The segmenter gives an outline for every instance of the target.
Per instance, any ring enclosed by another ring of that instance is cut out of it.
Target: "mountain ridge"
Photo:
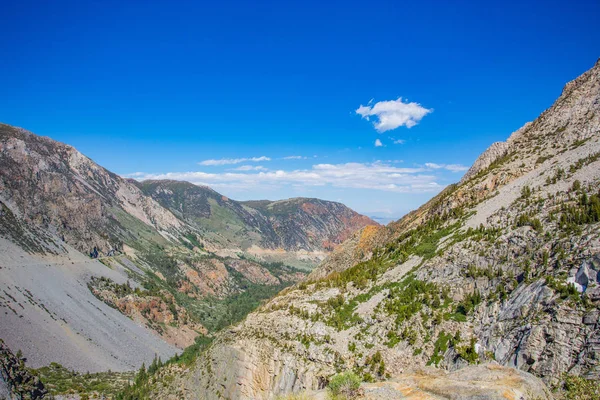
[[[464,178],[400,220],[385,227],[367,227],[354,234],[302,282],[286,290],[229,331],[221,333],[187,373],[179,376],[166,388],[154,388],[155,398],[193,398],[267,399],[284,393],[321,389],[336,372],[352,369],[366,379],[383,380],[428,364],[452,371],[473,363],[495,362],[532,373],[551,385],[558,384],[566,373],[598,380],[600,302],[600,62],[589,70],[566,85],[557,101],[533,121],[512,134],[504,144],[494,144],[480,156]]]
[[[367,225],[379,225],[368,217],[359,214],[340,203],[311,198],[302,197],[272,201],[265,200],[251,201],[237,201],[222,195],[208,187],[195,185],[188,182],[168,180],[147,180],[135,183],[141,190],[180,218],[197,226],[203,236],[209,239],[205,242],[205,246],[213,246],[211,251],[225,255],[237,251],[247,251],[258,258],[262,254],[270,254],[276,257],[276,250],[282,249],[290,252],[305,252],[303,257],[321,261],[325,252],[332,250],[334,246],[342,242],[353,231]],[[224,248],[220,252],[215,243]]]

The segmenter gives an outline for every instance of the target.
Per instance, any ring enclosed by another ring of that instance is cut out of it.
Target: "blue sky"
[[[30,2],[24,1],[2,3],[0,86],[0,120],[70,144],[109,169],[124,176],[169,177],[207,184],[235,199],[282,198],[297,196],[312,196],[341,201],[363,213],[397,217],[418,206],[448,184],[459,180],[465,168],[492,142],[503,139],[552,104],[565,83],[590,68],[600,55],[600,2],[441,2],[326,2],[318,1],[284,2],[141,2],[81,1]]]

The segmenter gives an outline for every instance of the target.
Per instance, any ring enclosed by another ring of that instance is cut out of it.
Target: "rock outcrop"
[[[369,384],[363,386],[365,400],[403,399],[436,400],[441,398],[460,400],[478,399],[495,400],[521,399],[525,400],[552,399],[553,397],[550,391],[540,379],[528,373],[511,368],[502,367],[496,364],[470,366],[449,373],[431,368],[424,369],[410,374],[405,374],[385,382]]]
[[[0,399],[5,400],[38,400],[46,397],[47,391],[42,382],[37,377],[30,374],[27,370],[24,365],[25,360],[16,356],[11,351],[0,339]]]
[[[553,399],[552,394],[541,380],[528,373],[511,368],[503,367],[496,364],[485,364],[487,365],[471,366],[449,373],[435,368],[425,368],[414,372],[393,377],[386,381],[373,383],[363,383],[359,390],[360,400],[438,400],[442,399],[465,400],[479,399],[494,400],[510,400],[517,399],[524,400]],[[306,400],[324,400],[328,398],[327,389],[304,394]]]

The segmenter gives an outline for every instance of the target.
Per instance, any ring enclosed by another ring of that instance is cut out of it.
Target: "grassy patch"
[[[58,395],[79,394],[81,398],[89,397],[98,397],[98,395],[103,395],[113,397],[127,386],[130,380],[134,378],[135,372],[124,372],[120,373],[114,372],[89,373],[85,374],[71,371],[57,363],[52,363],[48,366],[37,369],[29,369],[32,374],[39,377],[51,395]]]

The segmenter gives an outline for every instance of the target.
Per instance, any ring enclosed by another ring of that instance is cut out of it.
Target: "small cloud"
[[[228,159],[212,159],[206,160],[199,162],[200,165],[209,166],[215,166],[228,165],[237,164],[245,162],[255,162],[270,161],[271,158],[264,156],[259,157],[246,158]]]
[[[425,163],[425,167],[432,169],[445,169],[452,172],[459,172],[468,170],[468,167],[458,164],[445,164],[429,163]]]
[[[418,124],[423,117],[433,111],[433,109],[426,109],[419,104],[414,102],[403,102],[402,97],[395,100],[384,101],[378,102],[371,106],[371,102],[366,106],[361,105],[355,112],[360,115],[366,120],[370,120],[370,117],[375,117],[377,120],[373,122],[375,129],[380,133],[403,126],[410,128]]]
[[[262,166],[243,165],[241,166],[236,168],[230,169],[233,171],[264,171],[268,170],[268,169]]]
[[[455,172],[467,171],[469,168],[469,167],[458,164],[449,164],[451,165],[446,165],[445,168],[446,169],[450,171]]]
[[[393,142],[393,144],[404,144],[406,141],[402,139],[394,139]]]
[[[425,163],[425,166],[432,169],[440,169],[444,167],[440,164],[432,163]]]
[[[281,158],[284,160],[295,160],[306,159],[308,158],[304,156],[294,155],[292,156],[288,156]]]
[[[377,147],[382,147],[383,145],[380,139],[376,139],[374,144],[376,148]]]
[[[124,177],[129,178],[133,178],[142,177],[146,175],[146,173],[142,172],[135,172],[131,173],[123,175]]]

